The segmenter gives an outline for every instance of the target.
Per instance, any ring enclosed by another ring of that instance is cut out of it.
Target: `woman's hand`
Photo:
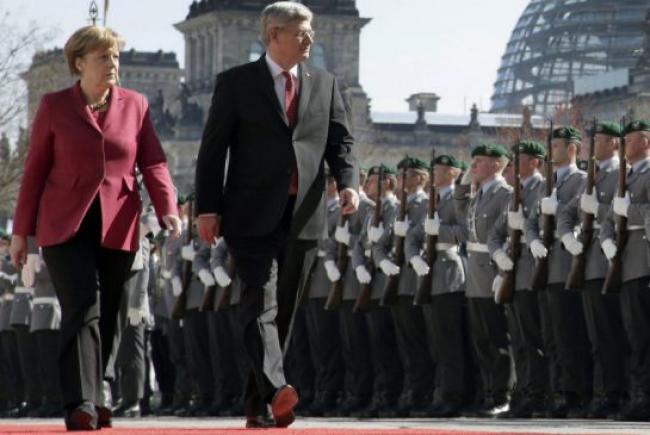
[[[26,261],[27,255],[27,242],[26,237],[18,235],[13,235],[12,238],[9,252],[12,262],[16,268],[20,270]]]
[[[177,239],[181,236],[182,224],[180,218],[176,215],[167,215],[163,217],[163,221],[167,230],[169,230],[172,239]]]

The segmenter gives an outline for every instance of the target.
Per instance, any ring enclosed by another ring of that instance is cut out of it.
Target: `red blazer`
[[[94,198],[99,195],[101,205],[102,225],[101,243],[103,247],[131,251],[137,251],[139,238],[139,217],[142,206],[135,176],[136,164],[143,175],[143,179],[159,219],[168,214],[178,214],[176,203],[176,192],[167,167],[166,158],[151,121],[147,102],[144,96],[133,91],[114,86],[105,118],[103,132],[93,119],[78,82],[74,87],[44,95],[34,120],[27,159],[14,217],[13,234],[25,236],[36,235],[39,246],[52,246],[66,241],[75,235]]]

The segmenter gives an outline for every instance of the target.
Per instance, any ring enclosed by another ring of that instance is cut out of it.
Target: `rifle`
[[[401,273],[394,275],[388,276],[384,292],[380,300],[380,306],[386,306],[393,305],[397,303],[399,285]],[[407,206],[407,195],[405,185],[407,168],[403,167],[401,177],[402,179],[400,197],[400,204],[399,221],[404,221],[406,216]],[[404,253],[404,242],[405,238],[400,236],[394,235],[393,244],[395,251],[394,258],[396,266],[403,267],[405,254]]]
[[[420,280],[413,302],[414,305],[425,305],[430,304],[432,300],[431,293],[431,289],[433,277],[433,270],[437,257],[437,253],[436,246],[438,242],[438,235],[427,235],[426,240],[426,247],[427,263],[429,267],[429,273]],[[427,215],[429,219],[433,219],[437,210],[437,191],[434,184],[435,168],[435,148],[432,152],[430,172],[429,176],[430,180],[429,203],[428,213]]]
[[[602,291],[603,294],[614,293],[620,292],[620,288],[622,281],[622,254],[628,239],[627,224],[627,218],[623,216],[617,216],[618,222],[616,230],[616,243],[617,249],[615,257],[611,260]],[[618,196],[622,198],[626,196],[627,168],[627,164],[625,156],[625,138],[624,134],[625,124],[625,117],[621,121],[621,140],[619,150],[619,158],[620,160],[618,186]]]
[[[341,304],[343,293],[343,283],[349,260],[348,253],[348,247],[343,243],[338,243],[337,250],[337,266],[342,276],[335,282],[331,284],[327,299],[324,308],[327,310],[337,309]],[[349,219],[349,215],[340,214],[339,225],[343,228]]]
[[[513,298],[516,287],[516,278],[517,264],[521,255],[521,243],[522,231],[517,229],[510,229],[510,250],[513,267],[511,271],[502,271],[501,274],[503,280],[501,285],[495,294],[495,301],[500,304],[512,303]],[[520,162],[520,149],[517,143],[514,152],[514,160],[515,182],[513,196],[513,211],[516,212],[520,210],[521,206],[521,185]]]
[[[232,286],[234,282],[235,278],[235,262],[233,257],[230,254],[226,262],[226,270],[228,275],[231,279],[231,283],[227,287],[222,288],[221,292],[218,297],[214,303],[214,310],[217,311],[228,308],[231,302]]]
[[[378,177],[377,192],[377,197],[375,205],[375,212],[373,218],[373,226],[377,227],[382,220],[383,216],[382,202],[383,190],[383,185],[385,176],[383,167],[380,166]],[[367,310],[370,300],[373,282],[362,285],[360,291],[353,308],[353,312],[362,311]],[[369,259],[368,264],[368,268],[371,273],[374,269],[374,265],[372,259]],[[376,275],[373,274],[373,281]]]
[[[567,279],[566,289],[576,290],[584,288],[586,263],[586,255],[592,243],[594,228],[594,222],[595,216],[588,213],[582,213],[581,232],[581,241],[583,244],[583,251],[578,255],[573,257],[571,269]],[[585,193],[590,196],[594,192],[595,178],[595,138],[597,126],[597,121],[594,117],[590,139],[589,158],[587,172],[587,181]]]
[[[172,314],[173,319],[182,319],[185,315],[187,300],[187,295],[192,277],[192,262],[185,260],[183,261],[182,278],[182,290],[176,301]],[[188,224],[186,241],[186,245],[189,245],[192,241],[193,219],[193,199],[188,200]]]
[[[531,290],[546,290],[548,282],[548,255],[544,258],[537,259],[531,282]],[[552,195],[554,187],[554,177],[553,160],[552,145],[553,123],[551,120],[550,125],[550,130],[547,141],[547,154],[545,164],[546,177],[545,184],[547,198]],[[554,242],[555,230],[555,220],[553,215],[544,215],[543,228],[544,233],[542,241],[549,252]]]

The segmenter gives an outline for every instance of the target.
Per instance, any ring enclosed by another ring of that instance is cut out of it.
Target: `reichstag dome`
[[[650,7],[650,1],[644,0],[531,0],[518,21],[508,43],[499,68],[492,98],[491,112],[518,113],[525,104],[535,113],[542,115],[550,113],[557,104],[569,101],[573,94],[573,81],[581,76],[592,75],[613,70],[633,67],[642,51],[646,26],[646,15]]]

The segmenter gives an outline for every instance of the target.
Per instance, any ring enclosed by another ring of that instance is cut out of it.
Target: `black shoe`
[[[512,404],[508,411],[497,415],[497,418],[502,419],[524,419],[531,418],[535,415],[541,413],[545,415],[547,411],[544,400],[537,398],[526,398],[521,400],[516,404]]]
[[[610,416],[619,413],[621,410],[621,404],[620,395],[606,395],[604,396],[594,397],[587,411],[587,418],[592,419],[606,419]]]
[[[609,417],[619,421],[650,421],[650,397],[644,394],[635,397],[618,413]]]
[[[462,407],[459,402],[451,401],[446,402],[440,402],[432,404],[429,408],[417,414],[423,418],[455,418],[461,416]]]
[[[389,396],[382,399],[379,405],[377,412],[378,417],[383,418],[403,418],[408,416],[408,412],[404,406],[400,406],[400,402],[398,397],[391,397]]]
[[[99,428],[98,423],[98,416],[92,403],[88,402],[83,402],[79,405],[71,410],[66,411],[65,418],[64,418],[67,431],[85,431],[96,430]]]
[[[246,420],[245,429],[254,429],[271,428],[276,427],[273,419],[266,415],[262,416],[247,416]]]
[[[102,406],[96,406],[95,408],[97,415],[97,422],[98,428],[112,428],[112,412],[109,408]]]
[[[37,418],[50,418],[59,417],[63,416],[63,406],[59,403],[44,403],[37,411]]]
[[[325,417],[345,417],[349,416],[353,413],[358,412],[366,408],[371,401],[370,397],[366,396],[348,396],[345,401],[342,402],[337,410],[334,412],[325,413]]]
[[[328,413],[332,413],[336,411],[338,407],[337,394],[333,392],[325,392],[318,394],[316,399],[309,408],[306,413],[307,416],[316,417],[321,417]]]
[[[121,406],[114,411],[114,416],[118,417],[135,418],[140,418],[142,414],[141,409],[139,401],[127,401],[123,402]]]
[[[365,408],[359,409],[355,411],[351,411],[349,415],[350,417],[359,418],[377,418],[379,411],[383,406],[383,399],[381,394],[375,394]]]

